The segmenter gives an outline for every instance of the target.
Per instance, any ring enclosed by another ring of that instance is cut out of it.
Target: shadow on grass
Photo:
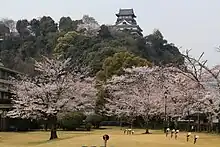
[[[94,128],[94,130],[103,130],[110,129],[114,129],[112,128],[105,128],[102,127],[98,128]]]
[[[37,141],[31,142],[27,142],[28,145],[37,145],[49,143],[53,142],[58,141],[69,139],[73,138],[75,137],[66,137],[64,138],[59,138],[52,140],[47,140]]]
[[[74,138],[80,137],[88,135],[91,135],[89,134],[82,134],[84,135],[75,136],[71,136],[62,138],[58,138],[53,140],[43,140],[39,141],[27,142],[27,145],[37,145],[50,143],[60,141],[69,139]]]

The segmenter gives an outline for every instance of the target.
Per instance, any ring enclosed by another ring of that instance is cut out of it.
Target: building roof
[[[131,16],[136,17],[134,13],[134,10],[132,9],[120,9],[118,14],[115,15],[118,16]]]

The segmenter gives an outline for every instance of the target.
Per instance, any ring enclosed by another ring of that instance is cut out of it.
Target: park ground
[[[206,147],[220,147],[220,135],[202,133],[198,134],[199,138],[197,144],[193,145],[193,138],[191,138],[189,142],[186,142],[186,133],[182,132],[179,135],[178,140],[171,139],[170,136],[166,138],[162,131],[152,131],[153,134],[142,134],[145,130],[136,129],[134,135],[124,135],[122,130],[118,128],[108,128],[104,129],[96,130],[88,132],[58,131],[59,139],[51,141],[48,141],[49,136],[50,132],[39,131],[35,132],[16,133],[6,132],[0,132],[0,147],[80,147],[84,145],[90,146],[95,145],[98,147],[103,145],[102,135],[107,134],[111,137],[108,143],[108,147],[189,147],[193,146]]]

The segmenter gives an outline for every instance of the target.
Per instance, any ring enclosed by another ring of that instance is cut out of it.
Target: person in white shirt
[[[196,144],[197,140],[199,137],[198,135],[194,135],[194,144]]]
[[[171,137],[172,139],[174,132],[175,134],[175,129],[174,128],[171,132]]]
[[[176,130],[175,133],[175,139],[177,139],[179,131],[180,130]]]
[[[168,127],[166,130],[166,138],[168,136],[170,129]]]
[[[189,138],[191,134],[191,132],[188,132],[187,135],[187,143],[189,140]]]

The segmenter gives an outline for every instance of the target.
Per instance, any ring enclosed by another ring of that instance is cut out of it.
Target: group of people
[[[199,137],[198,135],[194,135],[194,143],[195,145]],[[188,132],[187,135],[187,142],[188,142],[191,135],[191,132]]]
[[[175,139],[177,139],[179,131],[179,130],[172,129],[171,132],[171,138],[173,138],[174,133],[175,135]],[[171,128],[167,128],[166,131],[166,138],[168,136],[170,129]]]
[[[177,139],[179,131],[179,130],[172,129],[171,132],[171,138],[173,138],[174,133],[175,135],[175,139]],[[191,132],[188,132],[186,136],[186,139],[188,143],[190,136],[191,138]],[[199,137],[198,135],[194,135],[194,143],[195,145]],[[170,128],[167,128],[166,131],[166,137],[167,137],[170,131]]]
[[[134,130],[130,129],[125,129],[124,132],[124,134],[126,134],[129,135],[127,134],[133,135],[134,134]]]

